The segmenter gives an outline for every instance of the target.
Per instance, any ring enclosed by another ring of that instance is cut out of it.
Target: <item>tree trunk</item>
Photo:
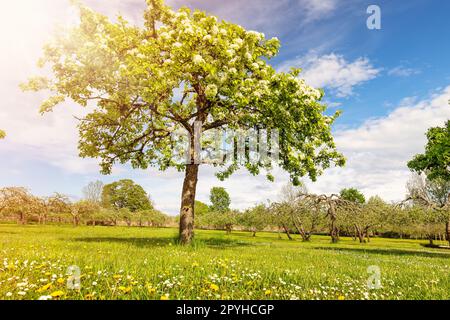
[[[330,234],[332,242],[333,243],[338,243],[339,239],[339,230],[337,226],[336,225],[337,216],[336,215],[336,211],[333,203],[330,203],[329,206],[328,214],[330,217],[331,222],[330,229]]]
[[[199,164],[188,164],[186,167],[186,173],[183,186],[182,193],[180,214],[180,218],[179,233],[180,243],[184,245],[191,243],[194,236],[194,206],[196,190],[198,179]]]
[[[446,238],[449,244],[450,247],[450,219],[448,222],[447,220],[446,227]]]
[[[292,236],[290,234],[289,230],[286,226],[286,225],[283,224],[282,226],[289,240],[293,240]]]
[[[332,242],[333,243],[338,243],[339,241],[339,231],[336,225],[335,224],[335,220],[333,220],[330,229],[330,234]]]

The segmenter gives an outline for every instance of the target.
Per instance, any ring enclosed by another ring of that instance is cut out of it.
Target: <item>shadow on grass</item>
[[[163,247],[171,245],[178,245],[178,239],[176,238],[161,237],[137,238],[133,237],[129,238],[115,237],[83,237],[81,238],[75,238],[74,241],[92,243],[119,243],[133,245],[139,247]],[[193,242],[192,247],[202,247],[221,248],[232,247],[251,246],[251,243],[231,239],[219,238],[203,238],[201,239],[197,239]]]
[[[420,251],[400,249],[396,249],[364,248],[347,248],[325,247],[312,247],[312,249],[319,250],[324,250],[344,252],[354,253],[371,254],[389,255],[396,256],[394,255],[403,256],[414,256],[436,258],[446,258],[450,259],[450,252],[440,252]]]

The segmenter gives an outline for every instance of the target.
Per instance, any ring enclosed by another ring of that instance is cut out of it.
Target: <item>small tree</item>
[[[387,205],[380,197],[371,197],[367,203],[365,203],[350,201],[341,209],[345,224],[353,228],[355,233],[355,238],[358,238],[360,243],[364,243],[366,240],[370,242],[370,232],[377,227],[381,226],[386,221],[388,212]],[[363,200],[360,197],[358,201]]]
[[[253,237],[255,237],[257,232],[262,231],[268,226],[270,221],[269,217],[268,210],[265,205],[261,204],[250,209],[246,210],[243,214],[239,215],[239,224],[245,227],[252,232]]]
[[[207,215],[210,211],[210,207],[206,204],[202,202],[198,201],[195,201],[195,207],[194,205],[195,211],[195,218],[196,216],[195,222],[195,226],[200,228],[208,225],[207,220],[208,216]]]
[[[293,212],[293,208],[289,203],[285,202],[281,202],[279,203],[272,203],[269,208],[269,212],[270,212],[272,216],[271,220],[274,224],[278,226],[278,230],[282,229],[288,238],[289,240],[293,240],[291,233],[294,228],[292,217]]]
[[[205,219],[206,223],[211,226],[215,229],[225,230],[228,235],[233,231],[233,226],[237,224],[237,220],[239,213],[233,210],[229,211],[223,212],[211,211],[206,214]]]
[[[289,173],[294,183],[304,174],[314,179],[333,164],[344,165],[344,157],[336,151],[330,127],[340,113],[330,116],[325,115],[326,107],[320,103],[324,93],[307,85],[299,76],[300,70],[294,69],[288,73],[278,72],[267,62],[277,54],[280,46],[279,39],[266,39],[263,34],[246,30],[242,27],[184,7],[176,12],[165,6],[162,0],[148,0],[144,28],[129,25],[122,17],[115,22],[85,7],[80,7],[80,24],[71,30],[60,34],[52,43],[46,46],[41,65],[49,64],[53,73],[52,79],[40,77],[32,79],[23,89],[36,90],[49,90],[55,94],[42,104],[41,113],[49,112],[68,97],[83,106],[93,101],[97,108],[80,121],[80,152],[83,157],[101,158],[102,173],[110,173],[114,162],[129,163],[135,168],[157,167],[162,170],[173,167],[186,172],[182,190],[180,217],[180,240],[185,244],[193,240],[194,204],[198,179],[199,165],[195,131],[201,135],[215,129],[254,129],[280,132],[278,165]],[[242,163],[236,159],[218,176],[222,179],[228,177],[243,164],[253,174],[258,174],[261,169],[272,169],[271,161],[252,162],[248,156]],[[189,134],[188,161],[181,163],[173,152],[174,147],[184,148],[172,133],[181,129]]]
[[[86,200],[82,200],[73,204],[70,213],[72,217],[72,221],[74,226],[79,226],[79,225],[83,220],[87,219],[92,218],[93,215],[100,210],[100,206],[96,203],[91,202]]]
[[[340,197],[344,200],[345,200],[361,204],[363,204],[366,202],[365,197],[360,191],[355,188],[350,188],[346,189],[342,189],[340,193]]]
[[[69,215],[71,211],[71,203],[69,197],[65,195],[59,193],[55,193],[54,195],[47,198],[46,200],[46,204],[49,216],[56,217],[59,223],[62,219],[62,216],[67,215]]]
[[[229,211],[230,209],[231,200],[229,195],[225,188],[219,187],[213,187],[210,192],[210,200],[211,202],[210,211],[223,212]]]
[[[297,199],[293,204],[294,210],[291,211],[293,223],[296,229],[301,236],[304,242],[310,241],[313,234],[322,223],[325,216],[323,206],[312,199],[304,195],[300,195]]]
[[[407,188],[408,192],[406,202],[411,201],[416,206],[421,206],[423,209],[422,214],[428,213],[430,216],[429,218],[423,217],[419,220],[429,226],[432,224],[440,223],[445,226],[445,233],[450,245],[450,180],[446,180],[441,177],[436,177],[432,180],[431,180],[423,174],[416,174],[415,172],[407,183]]]
[[[22,224],[26,224],[28,218],[35,214],[35,212],[42,212],[42,203],[39,198],[32,195],[27,189],[19,187],[9,187],[0,189],[0,213],[7,216],[16,216],[18,223]]]
[[[125,208],[120,208],[118,211],[118,215],[120,218],[120,220],[125,221],[128,227],[132,227],[131,226],[133,222],[133,214],[128,208],[124,207]]]
[[[105,185],[102,192],[102,203],[105,208],[111,208],[109,209],[119,210],[125,208],[129,209],[132,213],[141,210],[149,210],[153,208],[149,197],[145,191],[141,186],[136,184],[131,180],[121,180],[120,181]]]

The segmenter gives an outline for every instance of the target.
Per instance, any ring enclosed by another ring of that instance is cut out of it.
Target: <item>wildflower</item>
[[[268,289],[268,290],[265,291],[265,295],[268,296],[270,296],[272,292],[272,291]]]
[[[46,300],[44,301],[48,300],[51,300],[52,298],[52,296],[48,295],[44,295],[46,296],[42,296],[37,299],[40,300]]]
[[[193,60],[194,64],[200,64],[204,63],[204,60],[202,56],[198,55],[194,55]],[[170,243],[169,245],[171,245]]]
[[[95,294],[96,293],[89,293],[85,295],[85,299],[88,300],[90,300],[94,298]]]
[[[38,293],[46,291],[51,288],[52,284],[50,283],[47,284],[43,286],[37,290]]]
[[[161,296],[160,300],[169,300],[169,294],[164,294],[166,295]]]
[[[95,281],[93,281],[92,284],[92,286],[96,286],[98,283]]]
[[[338,300],[345,300],[345,297],[342,295],[341,294],[338,298]]]
[[[57,281],[58,284],[64,284],[65,282],[66,281],[62,278],[58,278]]]
[[[62,297],[65,293],[62,291],[56,291],[50,294],[53,298],[58,298]]]
[[[25,291],[19,291],[18,294],[19,295],[23,296],[27,294],[26,293]]]
[[[214,291],[218,291],[219,289],[219,288],[216,284],[212,283],[211,285],[210,283],[210,289]]]
[[[6,297],[11,297],[12,295],[12,293],[11,292],[7,292],[6,295]]]
[[[150,285],[148,285],[146,286],[149,293],[150,294],[154,294],[156,291],[157,290]]]
[[[192,264],[193,269],[194,268],[199,267],[199,263],[195,262],[193,263]]]
[[[218,90],[217,85],[211,84],[209,85],[208,85],[205,91],[205,94],[208,99],[212,99],[217,96]]]
[[[121,287],[117,288],[121,291],[123,292],[121,293],[127,294],[131,292],[132,288],[130,287],[119,286]]]

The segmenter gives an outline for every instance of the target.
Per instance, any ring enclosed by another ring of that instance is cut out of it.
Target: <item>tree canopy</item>
[[[210,192],[210,198],[211,204],[210,209],[211,211],[222,212],[222,213],[230,210],[230,208],[231,200],[229,195],[225,188],[221,187],[213,187]]]
[[[408,162],[408,167],[413,171],[420,173],[425,173],[430,180],[438,179],[442,179],[446,181],[450,181],[450,121],[449,119],[443,127],[434,127],[429,129],[427,133],[427,144],[425,147],[425,153],[416,155],[412,160]]]
[[[140,185],[136,184],[131,180],[125,179],[127,180],[121,180],[110,184],[104,185],[102,193],[102,203],[105,208],[110,208],[118,210],[126,208],[132,212],[143,210],[148,210],[153,209],[151,202],[149,197],[145,191]]]
[[[347,189],[342,189],[340,193],[341,198],[345,200],[361,204],[364,204],[366,201],[364,194],[363,194],[358,190],[355,188],[345,188]]]

